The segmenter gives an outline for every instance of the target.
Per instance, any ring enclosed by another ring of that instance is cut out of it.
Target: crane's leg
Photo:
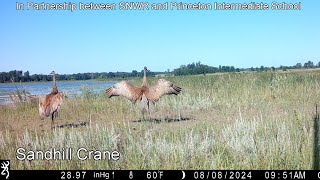
[[[151,117],[150,104],[149,100],[147,103],[147,110],[149,114],[149,120],[151,121],[152,120]]]
[[[145,114],[147,110],[147,102],[144,98],[141,102],[140,107],[141,105],[141,110],[143,118],[143,120],[147,120],[145,118]]]
[[[51,129],[53,129],[54,125],[54,113],[52,113],[52,118],[51,116],[52,121],[51,124]]]
[[[145,114],[144,110],[141,111],[142,115],[142,120],[145,120],[144,112]]]
[[[59,115],[58,111],[56,111],[55,113],[55,117],[56,119]]]

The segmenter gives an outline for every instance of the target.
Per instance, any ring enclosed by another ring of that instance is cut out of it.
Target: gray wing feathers
[[[107,89],[106,92],[110,99],[113,96],[122,96],[130,100],[131,101],[135,101],[136,99],[136,88],[129,83],[130,82],[124,81],[122,81],[118,83]]]
[[[158,101],[163,95],[168,95],[173,94],[178,95],[181,91],[182,89],[174,84],[170,82],[163,79],[159,79],[155,85],[151,87],[150,87],[149,91],[147,95],[148,99],[150,99],[154,101]]]

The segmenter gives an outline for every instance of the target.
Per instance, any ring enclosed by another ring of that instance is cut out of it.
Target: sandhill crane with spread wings
[[[52,71],[51,74],[53,77],[53,86],[50,94],[46,95],[39,95],[39,112],[41,119],[44,119],[44,117],[49,117],[51,114],[51,128],[53,127],[54,123],[54,118],[58,116],[63,99],[63,94],[62,92],[58,92],[58,89],[56,85],[55,71]]]
[[[146,74],[148,70],[147,67],[144,67],[144,73],[143,82],[141,87],[135,87],[128,82],[126,81],[122,81],[112,86],[106,90],[106,92],[109,97],[110,98],[114,96],[122,96],[126,98],[132,102],[135,103],[139,100],[141,106],[141,110],[144,118],[144,113],[148,111],[150,106],[150,102],[154,103],[159,100],[162,96],[167,95],[172,95],[170,94],[178,95],[181,91],[182,89],[174,84],[170,82],[163,79],[159,79],[156,83],[156,84],[150,87],[149,86],[147,79]]]

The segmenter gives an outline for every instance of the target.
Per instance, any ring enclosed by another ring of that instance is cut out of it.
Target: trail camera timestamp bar
[[[253,180],[257,179],[268,180],[313,180],[320,179],[320,171],[312,170],[10,170],[10,179],[29,179],[34,178],[47,179],[60,179],[64,180],[75,179],[99,179],[118,180],[122,179],[133,180],[164,180],[168,179],[187,180],[223,180],[227,179],[240,180]]]

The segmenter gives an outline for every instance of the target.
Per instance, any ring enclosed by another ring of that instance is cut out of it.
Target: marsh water
[[[17,91],[17,89],[21,92],[24,90],[32,95],[47,94],[49,94],[52,88],[52,82],[38,82],[36,83],[8,83],[0,84],[0,104],[7,104],[11,103],[10,94],[11,94]],[[86,90],[90,90],[90,92],[99,93],[103,93],[105,89],[109,87],[115,83],[115,82],[92,81],[91,81],[67,81],[63,82],[57,82],[58,90],[64,92],[69,95],[76,95]]]

